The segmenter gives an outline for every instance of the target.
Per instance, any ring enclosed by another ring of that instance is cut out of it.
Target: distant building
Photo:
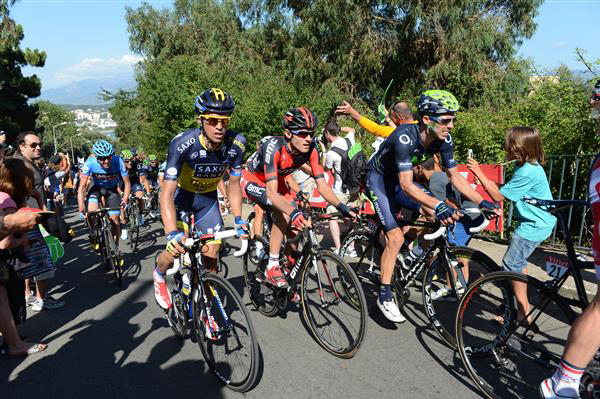
[[[84,127],[92,129],[104,130],[109,129],[113,129],[117,126],[116,122],[112,118],[110,112],[105,111],[99,112],[90,108],[86,109],[76,109],[71,111],[75,116],[75,124],[79,127]]]

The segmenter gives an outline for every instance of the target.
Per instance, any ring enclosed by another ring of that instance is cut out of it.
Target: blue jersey
[[[201,129],[197,128],[188,130],[176,136],[169,145],[168,155],[164,180],[169,181],[177,181],[180,188],[193,193],[207,193],[215,191],[225,172],[230,168],[232,176],[240,176],[241,172],[246,142],[245,136],[232,131],[226,130],[221,147],[214,151],[210,151],[205,143],[205,139]]]
[[[445,140],[435,140],[425,149],[420,141],[420,136],[419,125],[415,124],[402,124],[393,131],[379,147],[377,151],[371,158],[368,163],[368,170],[387,176],[397,176],[398,172],[411,171],[414,164],[422,163],[427,157],[440,152],[442,164],[447,170],[458,166],[453,156],[454,147],[450,133]]]
[[[117,156],[112,156],[110,165],[108,169],[103,168],[95,157],[89,157],[84,164],[81,171],[83,177],[91,177],[93,180],[94,186],[105,188],[116,188],[120,181],[120,177],[129,176],[121,157]]]

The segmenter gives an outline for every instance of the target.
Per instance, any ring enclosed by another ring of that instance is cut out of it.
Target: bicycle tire
[[[174,335],[179,339],[185,338],[188,328],[188,299],[181,291],[182,282],[180,273],[175,273],[175,274],[165,276],[167,288],[171,294],[172,302],[172,307],[168,310],[162,310]],[[155,256],[155,270],[157,267],[157,260],[160,253]]]
[[[256,247],[257,243],[261,243],[266,251],[268,244],[265,238],[261,236],[256,236],[248,241],[248,248],[243,258],[243,269],[245,285],[249,298],[256,310],[268,317],[273,317],[278,313],[279,309],[276,301],[274,289],[261,281],[264,276],[264,270],[266,266],[267,258],[259,259],[256,256]]]
[[[460,303],[456,316],[455,333],[459,355],[470,377],[483,395],[488,398],[527,398],[538,397],[538,386],[543,379],[551,376],[559,362],[575,315],[562,299],[537,279],[518,273],[501,271],[488,274],[480,278],[467,289]],[[513,282],[526,283],[528,299],[533,309],[531,316],[539,331],[519,325],[516,319],[517,314],[516,303],[512,287]]]
[[[138,205],[134,203],[131,206],[130,211],[128,215],[129,239],[129,244],[132,251],[135,251],[137,248],[139,237],[139,223],[138,225],[139,217],[139,210]]]
[[[212,371],[226,386],[235,391],[243,392],[254,386],[257,377],[259,357],[258,344],[252,321],[248,312],[235,288],[225,278],[207,272],[201,279],[204,284],[203,288],[195,287],[192,296],[193,329],[204,358]],[[202,316],[203,312],[210,313],[219,329],[213,336],[214,340],[207,337],[206,327]],[[205,287],[210,287],[210,300],[206,299]],[[238,367],[240,360],[248,363],[247,367]]]
[[[110,228],[104,229],[106,246],[107,261],[110,265],[110,269],[113,270],[118,284],[120,286],[122,285],[123,271],[121,263],[120,255]]]
[[[367,321],[367,308],[365,296],[360,282],[354,271],[337,255],[330,251],[323,250],[312,255],[302,273],[300,292],[303,315],[312,335],[322,348],[335,356],[342,358],[351,358],[356,354],[365,336]],[[335,338],[329,327],[333,325],[337,324],[337,331],[341,333],[337,342],[332,342]],[[332,309],[340,310],[336,315],[332,315]],[[335,267],[330,267],[325,261],[331,262]],[[337,271],[337,277],[332,275],[333,270]],[[337,289],[336,285],[340,286],[347,285],[341,289]],[[323,297],[327,297],[323,305]]]
[[[450,267],[442,252],[438,252],[430,261],[423,274],[422,287],[422,302],[431,325],[437,333],[452,349],[456,349],[456,340],[454,335],[455,325],[455,317],[461,295],[459,291],[456,301],[450,301],[446,299],[454,299],[452,295],[445,297],[439,296],[443,289],[449,286],[447,278]],[[466,247],[457,247],[451,246],[446,249],[456,259],[465,258],[469,260],[469,271],[460,269],[468,285],[468,279],[474,281],[483,275],[492,272],[501,270],[500,266],[495,263],[490,257],[479,251]]]

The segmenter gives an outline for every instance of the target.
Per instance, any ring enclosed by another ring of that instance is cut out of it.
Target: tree
[[[24,37],[23,28],[10,18],[9,9],[17,0],[0,0],[0,130],[4,130],[7,134],[8,141],[12,141],[20,131],[34,129],[37,113],[37,106],[28,104],[28,100],[40,96],[41,83],[36,74],[29,77],[24,77],[21,70],[26,65],[41,67],[45,65],[46,52],[28,49],[22,50],[19,46]]]

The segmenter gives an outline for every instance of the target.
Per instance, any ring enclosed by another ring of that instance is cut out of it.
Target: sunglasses
[[[292,135],[299,137],[299,138],[304,139],[310,136],[312,137],[315,133],[314,131],[289,131],[293,134]]]
[[[128,163],[132,163],[132,160],[126,160],[123,162]]]
[[[433,120],[437,123],[441,125],[447,125],[452,122],[455,121],[456,118],[430,118]]]
[[[103,161],[109,160],[113,157],[111,156],[97,156],[97,160],[102,162]]]
[[[227,126],[229,122],[229,118],[209,117],[202,117],[207,123],[208,125],[213,126],[213,127],[218,125],[220,122],[222,125],[223,126]]]
[[[40,149],[42,145],[42,143],[41,142],[37,143],[39,142],[32,142],[34,143],[27,144],[30,148],[35,149],[39,147]]]

